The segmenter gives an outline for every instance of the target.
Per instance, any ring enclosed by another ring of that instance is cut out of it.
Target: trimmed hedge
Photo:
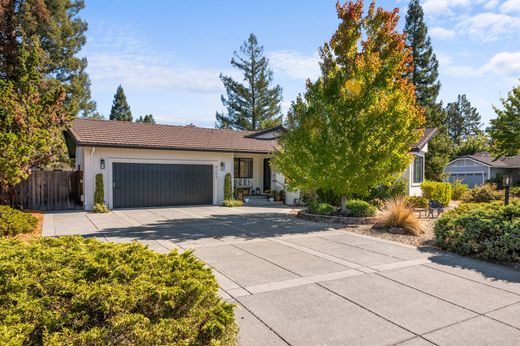
[[[224,199],[226,200],[230,200],[233,198],[232,191],[232,178],[230,173],[228,173],[225,175],[224,186]]]
[[[0,205],[0,237],[14,236],[18,234],[27,233],[34,231],[38,223],[38,219],[33,215],[29,213],[24,212],[17,210],[5,205]]]
[[[434,228],[437,244],[442,248],[463,255],[471,255],[479,258],[506,261],[520,261],[520,202],[515,202],[505,206],[500,202],[481,204],[463,204],[455,210],[443,214],[437,221]]]
[[[325,203],[311,203],[313,204],[309,205],[308,211],[313,214],[323,215],[327,215],[332,213],[337,210],[337,208],[329,204]]]
[[[420,196],[408,196],[407,199],[408,205],[412,208],[428,208],[429,206],[429,202],[427,198]]]
[[[466,202],[471,202],[478,203],[489,202],[497,200],[503,199],[503,193],[497,190],[496,185],[489,183],[484,184],[469,190],[463,195],[462,200]]]
[[[467,193],[469,189],[468,185],[462,183],[461,180],[456,180],[451,183],[452,185],[452,199],[455,200],[459,200]]]
[[[446,182],[442,182],[424,181],[421,185],[422,195],[429,200],[437,201],[441,203],[446,206],[448,206],[451,199],[452,192],[452,188],[451,184]]]
[[[165,344],[188,345],[233,345],[237,329],[234,320],[233,305],[224,302],[217,294],[218,285],[210,269],[188,252],[181,254],[174,251],[166,255],[153,252],[137,242],[126,244],[103,243],[93,239],[84,239],[80,237],[64,237],[60,238],[43,238],[25,243],[14,240],[0,240],[0,344],[25,345],[161,345]]]
[[[228,207],[242,207],[244,204],[244,202],[240,200],[231,199],[227,199],[223,201],[223,206]]]
[[[358,200],[354,199],[346,202],[346,207],[350,212],[349,216],[350,215],[356,217],[370,217],[375,216],[376,212],[377,212],[377,208],[370,204],[362,200]]]

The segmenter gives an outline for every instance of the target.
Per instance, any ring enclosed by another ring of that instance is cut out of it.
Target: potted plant
[[[280,190],[278,194],[279,196],[279,200],[285,203],[285,200],[286,194],[285,190],[281,189],[283,190]]]
[[[271,193],[271,198],[268,200],[273,201],[278,201],[278,194],[276,190],[272,190]]]

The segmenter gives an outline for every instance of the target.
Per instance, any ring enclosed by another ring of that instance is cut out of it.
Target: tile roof
[[[255,133],[255,131],[239,131],[224,129],[203,128],[192,126],[178,126],[153,124],[134,123],[123,121],[98,120],[77,118],[73,122],[69,132],[77,145],[84,146],[144,148],[151,149],[170,149],[204,151],[235,152],[260,153],[272,153],[277,140],[250,138],[248,136]]]
[[[421,150],[429,141],[437,131],[437,128],[425,128],[424,131],[423,135],[421,138],[418,143],[413,146],[412,147],[412,151],[416,152]]]
[[[485,152],[479,152],[472,155],[466,155],[457,158],[470,158],[490,166],[500,168],[520,168],[520,155],[505,157],[499,159],[495,159],[490,153],[483,151]]]
[[[181,126],[154,124],[134,123],[123,121],[117,121],[77,118],[73,122],[69,132],[78,146],[116,147],[181,150],[256,153],[270,153],[275,149],[276,139],[268,139],[256,138],[262,134],[266,134],[267,130],[255,131],[238,131],[226,129],[202,128],[190,125],[186,126]],[[412,151],[420,151],[436,132],[435,128],[427,128],[417,144],[412,147]],[[268,130],[278,131],[283,128],[278,126]]]

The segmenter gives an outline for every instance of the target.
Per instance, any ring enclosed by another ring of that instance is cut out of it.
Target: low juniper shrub
[[[237,328],[234,319],[233,305],[224,302],[217,294],[218,285],[210,269],[188,252],[180,254],[175,251],[165,254],[156,253],[136,242],[128,244],[103,243],[96,240],[77,237],[46,238],[22,243],[16,240],[0,240],[0,344],[5,345],[233,345]]]

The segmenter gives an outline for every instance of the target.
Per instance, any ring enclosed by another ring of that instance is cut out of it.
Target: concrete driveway
[[[402,245],[362,236],[322,224],[305,221],[292,217],[290,208],[250,207],[228,209],[209,207],[160,208],[132,210],[118,210],[108,214],[97,214],[81,212],[52,213],[45,215],[44,235],[55,236],[74,234],[95,237],[104,241],[124,242],[139,240],[157,251],[194,249],[196,255],[211,266],[221,286],[222,296],[238,305],[236,313],[240,329],[239,340],[242,345],[391,345],[520,345],[520,271],[457,256]]]

